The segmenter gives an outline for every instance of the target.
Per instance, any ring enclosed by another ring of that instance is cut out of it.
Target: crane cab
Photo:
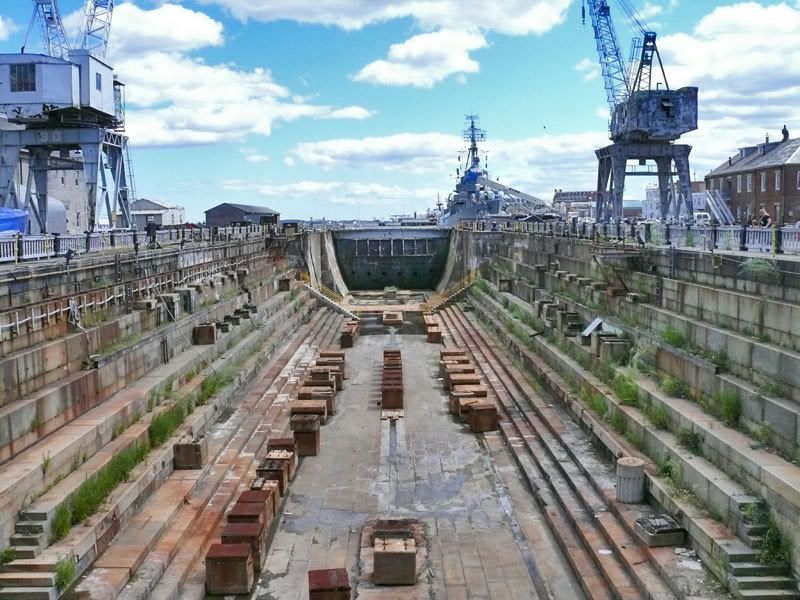
[[[633,92],[628,99],[616,105],[612,116],[611,129],[611,139],[617,141],[674,141],[684,134],[698,129],[698,87],[685,87],[677,90],[664,89],[637,91]]]
[[[119,111],[115,101],[115,90],[120,84],[115,80],[112,67],[85,50],[71,50],[66,60],[42,54],[0,54],[0,111],[13,123],[32,125],[57,122],[64,125],[89,123],[102,126],[119,126]]]

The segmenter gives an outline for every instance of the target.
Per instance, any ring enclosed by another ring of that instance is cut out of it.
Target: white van
[[[706,226],[710,224],[711,220],[711,215],[707,212],[696,212],[694,215],[695,224],[701,226]]]

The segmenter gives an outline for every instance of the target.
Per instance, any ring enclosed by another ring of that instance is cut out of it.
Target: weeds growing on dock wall
[[[618,373],[615,378],[613,384],[613,389],[623,405],[639,407],[638,387],[631,377],[620,373]]]
[[[648,405],[645,413],[653,426],[660,430],[668,430],[670,422],[669,413],[663,405],[652,403]]]
[[[615,410],[610,411],[607,417],[608,421],[615,430],[619,433],[624,435],[626,433],[627,425],[622,411],[618,409],[613,409]]]
[[[605,362],[598,362],[593,369],[593,372],[600,380],[609,385],[613,383],[617,374],[616,368],[611,363]]]
[[[679,398],[687,398],[690,393],[689,385],[684,381],[668,375],[661,380],[661,387],[668,395]]]
[[[56,587],[60,590],[65,590],[75,578],[76,574],[76,562],[73,556],[60,558],[56,564],[55,579]]]
[[[686,427],[681,427],[677,433],[677,439],[679,444],[684,448],[688,450],[693,454],[698,456],[702,455],[702,446],[704,438],[701,434],[697,433]]]
[[[148,429],[148,433],[151,447],[156,447],[165,442],[180,425],[193,408],[189,399],[185,399],[176,402],[173,406],[153,417]]]
[[[777,397],[781,395],[782,378],[776,377],[766,374],[754,369],[752,372],[752,380],[762,395],[773,397]]]
[[[759,282],[776,284],[780,283],[782,279],[782,275],[776,261],[769,260],[762,258],[749,258],[740,264],[738,270],[739,274],[746,277],[751,278]]]
[[[767,529],[764,535],[764,539],[759,550],[758,561],[763,564],[772,564],[789,563],[791,556],[791,545],[790,541],[784,538],[774,518],[770,515],[769,519]]]
[[[721,417],[727,426],[732,427],[738,426],[741,415],[741,400],[735,392],[727,391],[719,394],[716,399],[716,403]]]
[[[594,412],[601,417],[604,417],[608,411],[608,408],[604,398],[599,393],[593,392],[588,387],[583,387],[580,391],[580,397],[587,405]]]
[[[674,347],[681,349],[686,349],[689,345],[689,341],[686,336],[672,327],[668,327],[661,332],[661,337],[664,342]]]
[[[0,551],[0,567],[6,564],[15,560],[17,555],[16,547],[10,546]]]

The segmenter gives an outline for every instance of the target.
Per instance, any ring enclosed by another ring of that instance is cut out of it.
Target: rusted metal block
[[[277,511],[277,505],[276,498],[277,492],[271,488],[265,488],[258,490],[246,490],[240,493],[237,503],[248,503],[257,504],[263,506],[264,512],[264,524],[267,529],[269,527],[273,517]]]
[[[320,451],[320,431],[318,429],[314,431],[293,431],[294,437],[298,444],[298,454],[303,457],[308,456],[317,456]]]
[[[290,429],[294,432],[314,432],[319,430],[320,424],[320,420],[319,415],[305,414],[298,414],[296,415],[292,415],[290,419]]]
[[[227,515],[227,523],[256,523],[264,525],[265,521],[265,506],[251,503],[242,503],[237,501],[230,510]]]
[[[351,589],[346,569],[342,568],[338,569],[308,570],[309,600],[350,600],[351,596]]]
[[[206,555],[206,589],[209,594],[216,595],[225,595],[248,594],[252,589],[254,582],[254,566],[252,550],[250,543],[240,543],[236,544],[213,544],[209,549]]]
[[[374,556],[373,583],[377,585],[413,585],[416,581],[416,544],[413,538],[398,539],[390,538],[376,538],[374,544]]]
[[[221,542],[224,544],[249,544],[252,552],[254,569],[259,572],[263,567],[266,557],[265,545],[266,537],[266,527],[262,525],[254,523],[229,523],[224,526],[221,536]]]
[[[217,339],[217,327],[212,323],[203,323],[193,328],[192,336],[194,345],[212,345],[216,343]]]
[[[186,439],[182,439],[175,443],[173,447],[174,459],[174,468],[178,470],[185,469],[202,469],[207,459],[208,451],[208,445],[206,436],[202,436],[194,440]]]
[[[281,496],[285,495],[289,485],[288,470],[289,466],[287,461],[279,460],[265,459],[257,467],[256,472],[258,477],[262,477],[267,480],[277,481],[279,485],[279,492]]]
[[[497,408],[495,404],[491,402],[476,402],[470,406],[468,413],[469,428],[472,433],[479,433],[493,431],[497,430],[498,422],[498,417]]]
[[[477,374],[471,373],[454,373],[449,376],[450,387],[451,391],[455,386],[468,385],[479,385],[481,382]]]

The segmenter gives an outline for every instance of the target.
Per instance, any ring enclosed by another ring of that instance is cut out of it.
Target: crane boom
[[[68,55],[70,48],[65,32],[57,2],[57,0],[33,0],[34,8],[31,23],[37,21],[40,29],[45,53],[55,58],[66,59]]]
[[[88,51],[96,57],[103,58],[106,54],[114,6],[114,0],[87,0],[84,10],[84,17],[76,45]]]
[[[610,12],[610,8],[607,0],[587,0],[603,77],[609,105],[612,113],[617,105],[626,100],[630,94],[630,87],[628,75]]]

